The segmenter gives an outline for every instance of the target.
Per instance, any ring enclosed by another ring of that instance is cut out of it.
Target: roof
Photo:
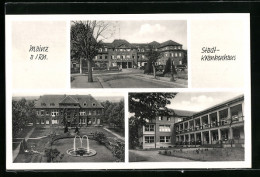
[[[67,104],[75,104],[74,108],[79,108],[77,107],[86,108],[103,108],[103,106],[96,100],[90,95],[42,95],[44,96],[40,96],[38,100],[35,103],[35,108],[60,108]],[[52,107],[51,105],[52,103]]]
[[[169,40],[167,41],[166,41],[160,44],[161,45],[157,48],[161,48],[167,46],[180,46],[182,45],[174,41],[170,40]]]
[[[121,47],[127,48],[131,48],[132,46],[129,42],[123,39],[115,39],[112,43],[112,47],[116,48]]]
[[[175,114],[176,115],[182,117],[189,117],[196,113],[197,112],[184,110],[168,109],[174,112]]]
[[[123,39],[116,39],[111,43],[103,43],[104,46],[112,48],[119,48],[121,45],[121,47],[130,48],[147,48],[149,44],[150,45],[151,45],[155,47],[161,48],[167,46],[182,46],[182,45],[174,41],[170,40],[166,41],[162,43],[156,42],[158,41],[153,41],[149,43],[129,43],[127,40]]]

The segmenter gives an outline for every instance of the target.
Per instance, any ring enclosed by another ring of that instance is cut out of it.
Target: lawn
[[[13,138],[25,138],[28,133],[29,132],[31,132],[29,131],[33,129],[33,126],[28,126],[26,127],[17,134],[18,135]]]
[[[50,137],[47,136],[52,132],[54,132],[58,135],[64,135],[64,129],[55,127],[51,128],[36,127],[32,134],[30,137],[31,138],[43,137],[39,139],[28,139],[27,144],[28,149],[32,149],[36,151],[40,152],[40,154],[20,153],[18,155],[14,162],[19,163],[41,162],[43,158],[42,155],[45,149],[45,148],[49,148],[50,143],[49,145]],[[113,156],[112,152],[103,145],[100,144],[94,140],[90,140],[90,148],[96,150],[97,154],[92,157],[73,157],[66,154],[67,149],[69,149],[73,147],[74,138],[67,138],[63,139],[60,139],[54,142],[52,148],[57,148],[61,153],[65,155],[61,162],[113,162],[117,159]],[[81,135],[88,135],[91,133],[99,132],[103,132],[109,139],[114,140],[115,136],[105,130],[101,127],[84,127],[79,130]],[[75,129],[70,129],[71,134],[74,134]],[[86,139],[83,143],[85,147],[86,143]],[[77,144],[79,140],[77,138]]]
[[[244,148],[232,147],[229,148],[217,148],[205,149],[195,148],[191,150],[182,149],[168,150],[160,150],[159,153],[163,155],[172,156],[190,159],[192,160],[203,161],[243,161],[244,159]]]
[[[129,162],[139,162],[146,161],[149,159],[147,157],[139,155],[139,154],[134,153],[130,151],[129,152]]]

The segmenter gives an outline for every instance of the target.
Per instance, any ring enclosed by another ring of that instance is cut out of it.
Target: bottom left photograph
[[[125,119],[124,96],[117,93],[113,95],[112,93],[100,94],[94,92],[86,94],[45,94],[31,95],[17,94],[12,96],[12,141],[13,163],[43,163],[76,162],[125,162]]]

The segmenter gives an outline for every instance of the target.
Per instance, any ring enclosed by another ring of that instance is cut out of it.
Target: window
[[[130,59],[130,55],[127,55],[126,58]]]
[[[127,51],[130,51],[132,49],[127,49]]]
[[[92,103],[92,106],[96,106],[96,103]]]
[[[40,115],[40,111],[37,110],[37,115]]]
[[[154,143],[154,136],[145,136],[145,143]]]
[[[117,59],[120,59],[120,55],[117,55]]]
[[[179,57],[183,56],[182,55],[182,53],[179,53]]]
[[[81,111],[80,114],[80,116],[83,116],[87,113],[85,111]]]
[[[171,54],[172,58],[174,55],[172,52]]]
[[[171,121],[171,118],[169,117],[167,117],[167,121]]]
[[[137,56],[138,60],[140,57],[141,56]]]
[[[155,127],[155,125],[146,125],[145,127],[145,131],[148,131],[153,132]]]
[[[133,60],[135,57],[136,56],[132,56]]]
[[[55,104],[54,103],[50,103],[50,106],[55,106]]]
[[[176,52],[175,55],[176,58],[178,56]]]
[[[106,60],[108,58],[106,54],[105,57]]]
[[[178,46],[178,49],[181,49],[181,46]]]
[[[102,54],[100,57],[99,55],[99,59],[102,59]]]
[[[44,110],[41,110],[40,114],[42,115],[40,116],[44,116]]]
[[[97,56],[95,56],[95,59],[97,59]]]
[[[125,55],[122,55],[121,58],[124,59],[125,59]]]
[[[41,106],[46,106],[46,103],[41,103]]]
[[[160,116],[158,117],[160,121],[164,119],[162,118],[164,117]]]
[[[171,137],[169,136],[160,136],[160,142],[166,143],[170,143],[170,141]]]
[[[159,125],[159,131],[162,132],[170,132],[171,131],[170,126],[171,125]]]
[[[83,106],[87,106],[87,103],[85,102],[84,101]]]
[[[146,58],[144,57],[146,56],[142,55],[142,59]]]
[[[165,54],[166,58],[168,55],[166,52]]]
[[[107,51],[107,48],[105,48],[105,51]]]

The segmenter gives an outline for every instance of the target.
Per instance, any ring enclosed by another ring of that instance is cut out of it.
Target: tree
[[[13,137],[16,137],[19,133],[21,131],[29,124],[27,123],[34,123],[36,115],[34,108],[34,101],[28,101],[24,98],[20,99],[22,100],[16,101],[12,100],[12,125]]]
[[[106,39],[112,35],[113,35],[113,32],[112,25],[109,23],[101,21],[73,21],[71,27],[71,58],[78,58],[80,61],[80,71],[82,74],[82,59],[86,60],[87,61],[88,69],[88,82],[93,82],[92,71],[93,58],[98,54],[98,50],[102,47],[102,43],[104,39]]]
[[[141,134],[137,132],[139,131],[141,127],[146,125],[147,120],[150,121],[154,120],[158,114],[168,116],[168,110],[166,106],[166,105],[171,103],[169,99],[170,99],[174,98],[177,93],[129,93],[129,112],[135,114],[129,120],[129,133],[130,139],[129,143],[133,143],[129,145],[132,147],[136,146],[136,141],[138,141],[141,135]]]
[[[171,60],[169,57],[168,60],[167,59],[166,63],[163,74],[164,75],[170,72],[171,70]]]
[[[150,68],[148,67],[152,65],[152,69],[154,77],[156,78],[156,70],[155,65],[156,61],[160,58],[161,55],[159,51],[155,50],[155,46],[151,45],[148,45],[148,49],[146,50],[145,55],[148,59],[147,67]],[[147,72],[150,73],[151,73],[151,69],[148,69]]]

